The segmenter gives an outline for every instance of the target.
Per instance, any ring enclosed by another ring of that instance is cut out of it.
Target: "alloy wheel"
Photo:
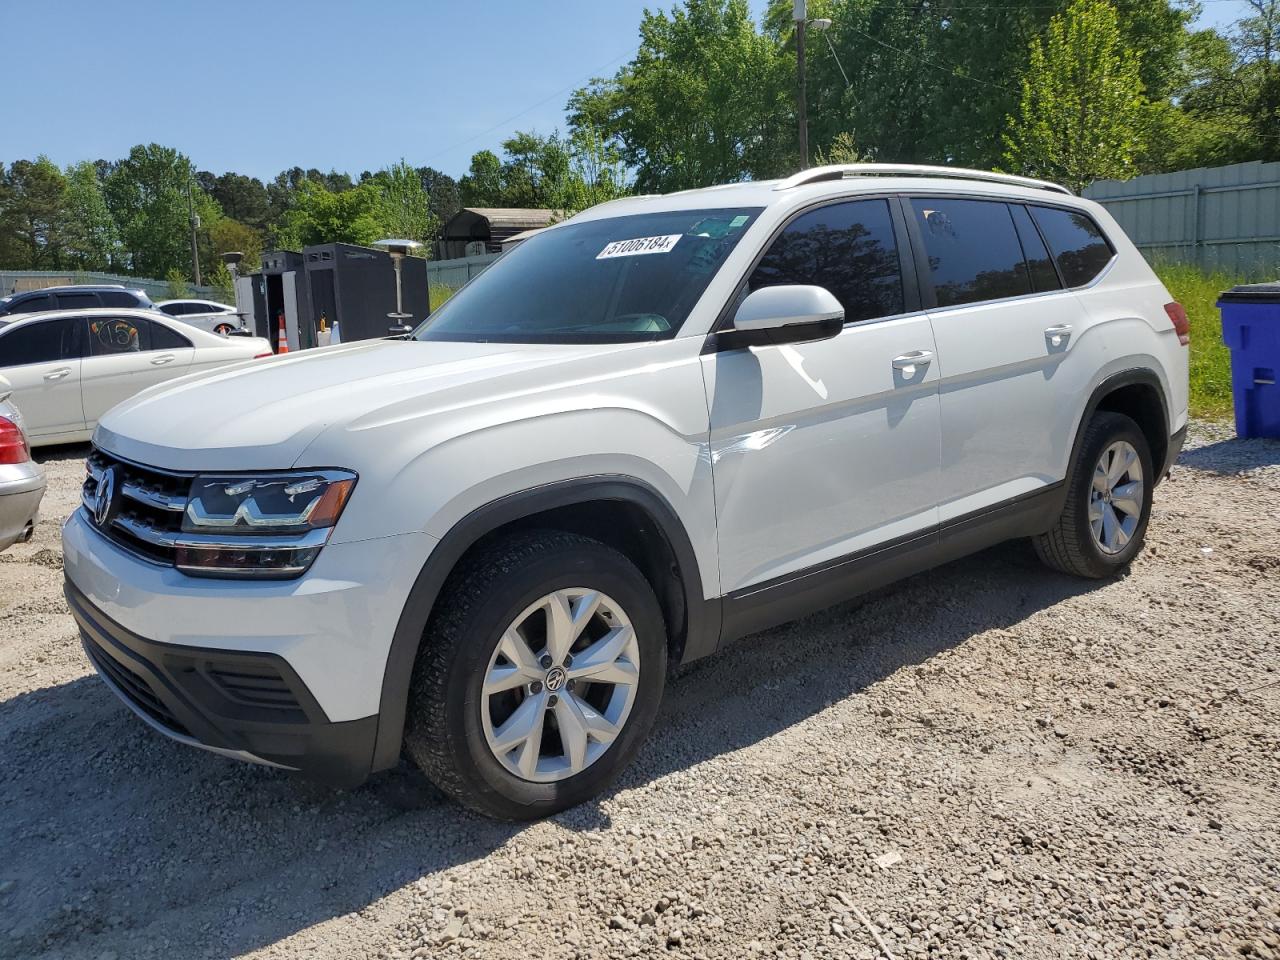
[[[1141,520],[1144,501],[1144,481],[1141,460],[1135,447],[1127,441],[1119,440],[1109,445],[1103,452],[1095,468],[1090,494],[1089,509],[1089,521],[1094,540],[1105,554],[1114,555],[1123,551],[1131,541]]]
[[[504,631],[486,669],[480,703],[483,730],[491,752],[507,771],[527,781],[547,783],[577,775],[598,760],[621,733],[637,695],[640,666],[639,646],[634,629],[624,610],[604,593],[586,588],[563,588],[547,595],[525,608]]]

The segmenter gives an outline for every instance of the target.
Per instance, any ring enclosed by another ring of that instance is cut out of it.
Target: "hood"
[[[300,352],[187,376],[145,391],[113,408],[101,419],[94,441],[116,455],[149,465],[176,470],[281,469],[294,465],[309,445],[326,429],[411,409],[418,415],[490,394],[492,380],[538,370],[537,381],[547,382],[547,368],[621,348],[617,345],[535,345],[373,340]]]

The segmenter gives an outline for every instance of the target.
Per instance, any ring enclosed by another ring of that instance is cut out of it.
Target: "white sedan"
[[[31,446],[87,440],[103,414],[118,403],[151,386],[189,373],[274,354],[270,343],[262,338],[214,335],[155,311],[105,308],[18,315],[0,319],[0,374],[13,386],[11,400],[23,413]]]
[[[234,306],[213,301],[184,299],[186,300],[167,300],[156,304],[156,309],[166,314],[201,329],[220,334],[228,334],[237,329],[245,329],[246,325]]]

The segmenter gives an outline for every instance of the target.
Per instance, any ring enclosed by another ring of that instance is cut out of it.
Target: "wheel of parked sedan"
[[[572,806],[602,792],[633,757],[652,725],[662,693],[666,669],[666,633],[660,607],[648,581],[626,557],[596,540],[545,530],[506,540],[465,561],[446,584],[414,671],[405,740],[407,752],[442,790],[480,813],[506,819],[531,819]]]
[[[1155,474],[1148,443],[1140,428],[1129,416],[1104,411],[1095,415],[1088,425],[1071,475],[1063,513],[1053,528],[1033,541],[1041,561],[1064,572],[1095,579],[1112,575],[1130,562],[1141,551],[1150,515]]]

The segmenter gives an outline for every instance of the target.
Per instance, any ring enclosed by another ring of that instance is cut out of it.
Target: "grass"
[[[1216,304],[1220,293],[1246,280],[1223,273],[1207,274],[1193,266],[1182,264],[1156,264],[1156,271],[1174,298],[1187,309],[1191,327],[1190,370],[1190,412],[1193,417],[1205,419],[1230,418],[1233,410],[1229,352],[1222,339],[1221,316]]]
[[[433,284],[429,286],[429,298],[430,310],[433,312],[450,298],[455,291],[453,288],[440,284]]]
[[[1155,265],[1156,271],[1175,299],[1187,309],[1191,325],[1190,370],[1190,410],[1193,417],[1204,419],[1222,419],[1231,417],[1233,409],[1229,352],[1222,340],[1221,317],[1216,303],[1220,293],[1247,280],[1223,273],[1207,274],[1192,265],[1168,263]],[[445,285],[432,285],[429,291],[432,312],[445,302],[455,291]]]

